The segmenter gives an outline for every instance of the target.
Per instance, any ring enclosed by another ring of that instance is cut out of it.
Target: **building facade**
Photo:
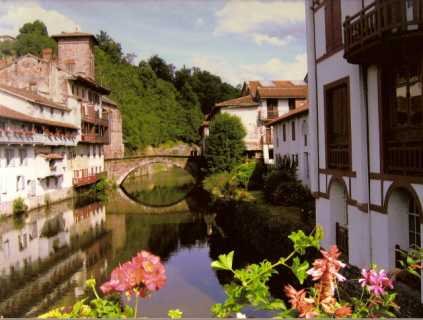
[[[107,159],[123,158],[124,154],[123,134],[122,129],[122,116],[118,104],[112,100],[105,96],[104,95],[102,101],[103,103],[103,107],[108,114],[109,120],[109,139],[110,143],[104,146],[104,158]]]
[[[348,257],[349,263],[361,267],[374,263],[385,269],[391,269],[399,264],[398,248],[405,250],[421,245],[423,190],[423,107],[422,84],[423,52],[423,6],[420,0],[367,0],[361,1],[337,0],[313,1],[309,0],[306,5],[309,100],[310,107],[311,189],[316,198],[317,222],[325,228],[324,247],[336,243]]]
[[[305,186],[310,187],[310,159],[309,148],[308,117],[308,105],[306,101],[303,104],[270,122],[266,125],[272,130],[275,162],[280,161],[285,158],[288,158],[297,165],[297,177]]]
[[[252,157],[263,158],[266,163],[270,164],[274,162],[272,134],[271,127],[267,127],[266,124],[280,116],[294,109],[299,104],[305,101],[307,94],[307,87],[304,82],[284,81],[272,81],[271,83],[263,84],[258,81],[249,81],[244,84],[240,98],[233,99],[217,103],[207,120],[211,120],[216,113],[223,112],[239,117],[247,132],[245,139],[247,154]]]
[[[58,43],[57,59],[51,49],[44,49],[41,58],[30,54],[15,59],[0,68],[0,135],[0,161],[5,163],[0,169],[5,168],[0,195],[0,212],[10,213],[13,200],[19,197],[25,199],[30,209],[48,202],[73,196],[72,190],[95,183],[102,176],[104,169],[104,146],[110,142],[109,125],[109,114],[102,102],[104,96],[110,94],[109,90],[95,82],[94,54],[93,49],[97,43],[95,37],[87,33],[73,32],[52,36]],[[121,121],[121,117],[115,117],[114,125],[118,126],[116,122]],[[121,134],[121,130],[113,134]]]

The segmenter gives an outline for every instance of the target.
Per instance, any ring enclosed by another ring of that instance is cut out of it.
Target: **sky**
[[[102,29],[122,45],[124,52],[137,54],[137,62],[157,54],[178,68],[196,66],[219,75],[224,80],[236,86],[246,80],[302,80],[306,72],[305,22],[304,0],[118,0],[0,0],[0,35],[5,34],[15,36],[24,23],[40,19],[45,23],[50,34],[77,30],[97,34]]]

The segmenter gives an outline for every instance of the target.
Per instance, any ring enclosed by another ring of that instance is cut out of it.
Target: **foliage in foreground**
[[[289,238],[293,246],[293,251],[285,257],[280,258],[274,263],[267,260],[238,269],[233,268],[234,251],[221,255],[210,265],[214,269],[232,273],[233,281],[223,287],[227,296],[225,302],[213,305],[210,311],[219,318],[234,316],[244,318],[243,310],[247,307],[260,311],[268,311],[278,318],[302,317],[307,318],[323,317],[340,318],[350,317],[361,318],[395,317],[395,313],[399,308],[395,302],[396,294],[392,292],[394,285],[391,274],[372,266],[362,270],[360,279],[346,279],[341,273],[345,265],[339,258],[341,254],[335,245],[328,250],[320,250],[321,256],[311,264],[303,258],[309,248],[320,249],[320,242],[323,238],[323,230],[319,226],[308,236],[302,230],[291,233]],[[69,308],[60,308],[49,311],[39,318],[124,318],[137,316],[137,306],[139,298],[144,298],[163,287],[166,282],[165,267],[160,263],[160,258],[142,250],[137,256],[113,270],[110,280],[101,286],[101,290],[107,297],[100,297],[96,289],[95,280],[91,279],[85,284],[93,291],[94,299],[82,299]],[[289,306],[283,300],[273,297],[270,292],[268,283],[279,267],[288,268],[304,288],[298,290],[288,283],[283,289],[289,301]],[[341,299],[338,290],[339,282],[355,281],[363,288],[360,297],[352,297]],[[413,274],[421,276],[416,270],[421,269],[422,250],[417,250],[404,262],[404,268]],[[128,299],[135,298],[135,308],[125,305],[114,293],[125,295]],[[168,311],[168,316],[173,319],[181,318],[183,314],[178,308]]]
[[[298,317],[312,318],[317,317],[370,317],[395,317],[394,311],[399,308],[395,303],[395,294],[390,291],[393,287],[393,283],[388,274],[383,270],[378,270],[374,267],[362,271],[362,278],[358,280],[362,288],[361,298],[353,297],[347,300],[340,299],[338,292],[338,283],[348,280],[339,273],[346,265],[338,259],[341,254],[336,246],[332,246],[328,251],[321,250],[322,258],[315,260],[310,269],[309,262],[301,260],[308,248],[320,248],[320,241],[323,237],[323,231],[318,227],[313,234],[308,236],[302,231],[293,232],[289,237],[293,244],[294,249],[287,257],[283,257],[273,264],[266,260],[258,264],[253,264],[241,269],[233,269],[232,265],[234,252],[219,256],[218,260],[212,263],[213,269],[229,271],[233,274],[234,281],[224,287],[227,297],[224,303],[214,305],[211,310],[216,317],[229,317],[240,313],[247,306],[257,310],[271,311],[279,318]],[[290,270],[297,278],[300,284],[304,284],[305,280],[311,276],[314,285],[298,290],[290,285],[285,286],[284,291],[289,300],[290,306],[286,305],[283,300],[272,297],[269,290],[268,283],[272,275],[278,272],[276,268],[281,266]]]

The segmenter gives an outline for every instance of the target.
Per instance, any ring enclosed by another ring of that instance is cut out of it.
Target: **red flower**
[[[312,318],[318,315],[318,312],[315,311],[314,300],[311,298],[307,298],[306,295],[305,289],[303,289],[298,291],[290,285],[286,285],[284,289],[285,293],[289,299],[289,301],[293,308],[299,312],[299,317]]]

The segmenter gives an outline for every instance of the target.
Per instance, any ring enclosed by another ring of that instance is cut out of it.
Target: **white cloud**
[[[199,56],[194,57],[192,61],[193,65],[209,71],[218,75],[224,80],[234,85],[241,83],[248,80],[302,80],[306,73],[306,53],[295,56],[294,61],[283,61],[278,58],[272,58],[264,63],[252,64],[242,64],[238,66],[230,63],[222,58]]]
[[[301,32],[304,28],[305,15],[304,2],[292,0],[288,1],[262,1],[254,0],[248,1],[234,0],[230,0],[216,13],[217,19],[217,23],[214,31],[215,35],[227,34],[228,33],[245,35],[258,44],[269,44],[277,46],[284,46],[287,42],[287,38],[291,37],[288,42],[294,38],[292,34]]]
[[[255,33],[254,32],[253,37],[254,41],[259,45],[265,44],[269,44],[280,47],[284,46],[291,42],[291,41],[295,38],[290,35],[287,36],[283,38],[282,39],[274,36],[270,36],[265,34]]]
[[[196,26],[200,26],[204,25],[204,19],[200,17],[198,17],[195,22]]]
[[[41,7],[40,4],[34,1],[18,1],[13,3],[7,2],[4,4],[0,14],[0,34],[5,34],[16,35],[20,27],[27,22],[32,22],[37,19],[42,21],[46,24],[49,34],[56,34],[65,31],[74,31],[79,28],[78,24],[68,17],[55,10],[48,10]]]

